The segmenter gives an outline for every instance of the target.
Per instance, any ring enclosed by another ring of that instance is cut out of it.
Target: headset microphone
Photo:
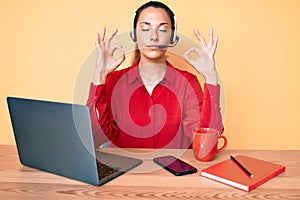
[[[179,38],[177,35],[176,38],[174,42],[172,44],[168,45],[158,45],[158,48],[161,49],[170,47],[174,47],[177,43],[179,39]]]
[[[170,47],[174,47],[176,45],[159,45],[158,48],[161,49]]]

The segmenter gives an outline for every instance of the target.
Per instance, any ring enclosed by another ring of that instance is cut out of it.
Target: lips
[[[159,49],[159,46],[157,45],[147,45],[146,47],[151,49],[155,49],[153,50],[158,49]]]

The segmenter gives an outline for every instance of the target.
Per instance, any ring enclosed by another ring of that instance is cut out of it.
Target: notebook
[[[138,159],[125,156],[107,153],[100,150],[95,152],[88,106],[38,100],[20,98],[12,97],[8,97],[7,100],[10,116],[15,138],[20,161],[23,165],[91,184],[96,185],[102,185],[132,169],[143,162]]]
[[[201,171],[201,176],[223,183],[245,191],[250,191],[274,177],[285,171],[285,166],[284,166],[267,161],[261,160],[254,158],[242,155],[239,155],[234,158],[253,175],[253,178],[249,177],[233,160],[229,159],[216,164],[202,170]]]

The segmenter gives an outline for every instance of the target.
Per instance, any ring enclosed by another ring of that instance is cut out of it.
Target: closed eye
[[[169,30],[165,29],[159,29],[160,32],[167,32]]]

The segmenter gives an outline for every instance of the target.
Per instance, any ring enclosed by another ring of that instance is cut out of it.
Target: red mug
[[[227,138],[219,133],[220,132],[215,129],[211,128],[198,128],[193,131],[193,149],[194,155],[197,160],[206,162],[211,161],[214,159],[215,154],[224,151],[227,146]],[[218,141],[220,138],[224,140],[222,147],[218,148]]]

